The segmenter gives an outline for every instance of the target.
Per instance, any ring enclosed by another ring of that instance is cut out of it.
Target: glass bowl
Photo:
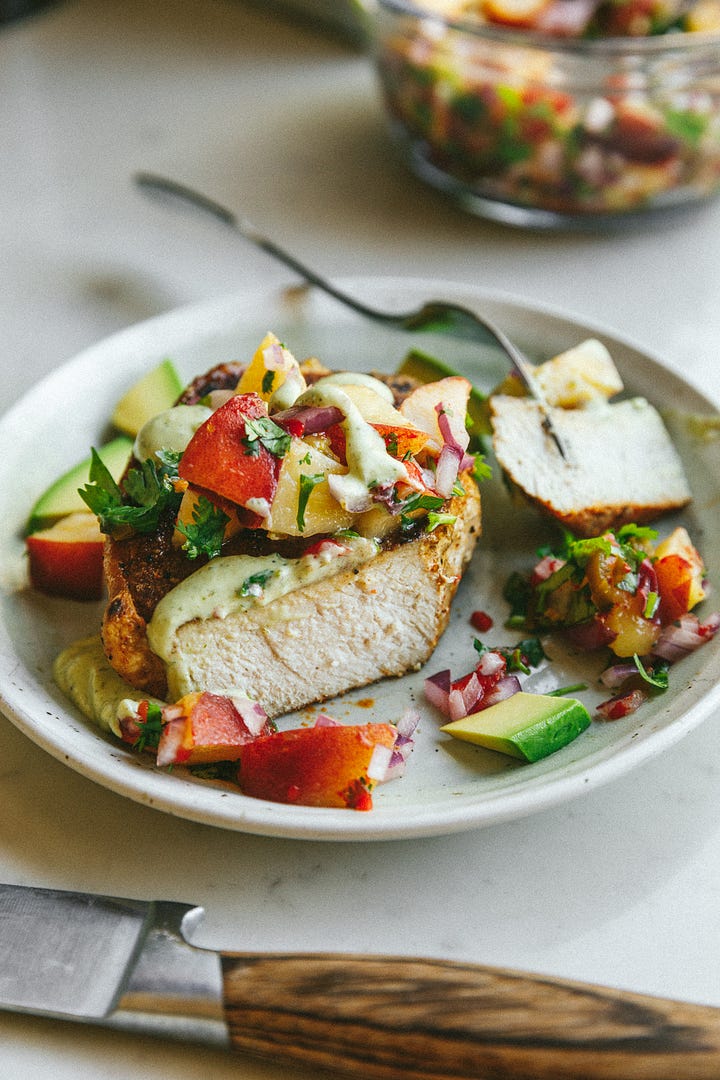
[[[485,23],[454,20],[404,0],[377,0],[375,34],[375,58],[393,134],[413,172],[472,211],[511,224],[551,227],[572,225],[603,227],[705,200],[720,191],[720,31],[670,32],[656,36],[591,38],[557,37]]]

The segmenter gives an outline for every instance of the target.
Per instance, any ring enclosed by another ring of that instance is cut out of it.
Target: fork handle
[[[325,1069],[352,1077],[421,1080],[676,1080],[717,1080],[720,1075],[720,1009],[476,965],[431,960],[336,955],[275,955],[222,954],[226,1019],[233,1049],[257,1054],[281,1063]]]

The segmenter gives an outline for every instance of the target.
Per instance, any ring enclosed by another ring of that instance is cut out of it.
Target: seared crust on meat
[[[446,507],[456,521],[387,546],[374,559],[354,570],[347,570],[247,612],[185,623],[177,633],[178,664],[170,666],[170,688],[165,664],[150,650],[145,629],[163,589],[167,592],[178,577],[180,563],[183,578],[197,566],[172,550],[167,527],[164,539],[140,537],[106,544],[106,570],[109,598],[102,629],[103,646],[113,668],[135,687],[159,698],[176,698],[192,690],[210,689],[214,692],[242,689],[260,702],[272,717],[389,676],[398,676],[419,667],[429,658],[446,626],[453,597],[480,533],[480,495],[470,475],[463,475],[464,496],[455,496]],[[146,566],[146,581],[127,571],[138,565]]]
[[[112,667],[133,686],[154,696],[163,697],[167,688],[164,663],[149,648],[146,635],[146,626],[159,599],[193,570],[193,564],[171,545],[173,522],[169,519],[162,522],[156,534],[135,535],[123,540],[105,539],[104,567],[109,599],[104,614],[101,633],[105,653]]]

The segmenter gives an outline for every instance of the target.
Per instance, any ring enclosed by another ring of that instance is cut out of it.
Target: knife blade
[[[720,1074],[720,1009],[504,969],[435,959],[331,954],[262,954],[214,951],[193,946],[190,939],[203,915],[202,907],[173,902],[139,900],[0,884],[0,1008],[214,1044],[288,1065],[331,1069],[338,1076],[416,1080],[624,1080],[642,1076],[644,1080],[715,1080]]]

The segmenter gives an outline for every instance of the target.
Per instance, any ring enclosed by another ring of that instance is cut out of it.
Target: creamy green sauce
[[[343,541],[350,549],[342,554],[322,553],[290,559],[274,554],[263,556],[236,555],[215,557],[166,594],[158,604],[147,628],[148,641],[152,650],[165,661],[169,669],[169,680],[174,688],[183,692],[182,663],[177,653],[177,634],[180,627],[195,620],[222,618],[260,606],[264,607],[297,589],[316,583],[326,578],[361,565],[374,557],[378,550],[377,542],[361,537],[350,537]]]
[[[198,404],[175,406],[162,412],[149,420],[142,428],[136,437],[133,452],[138,461],[143,462],[154,457],[159,450],[178,452],[184,451],[195,432],[212,414],[212,410],[205,406]]]
[[[332,486],[333,493],[343,507],[350,512],[367,508],[369,490],[377,485],[392,484],[407,477],[407,471],[402,463],[388,454],[382,437],[363,417],[360,411],[350,398],[339,386],[326,384],[326,380],[321,380],[297,399],[297,405],[334,406],[343,413],[342,425],[346,438],[346,456],[349,473],[333,477]]]
[[[394,396],[391,388],[380,380],[368,374],[359,372],[337,372],[320,379],[314,384],[315,388],[331,385],[339,386],[346,385],[353,385],[366,387],[374,392],[391,404],[394,404]]]
[[[76,642],[64,650],[55,660],[53,673],[56,684],[84,715],[104,729],[120,738],[121,734],[118,720],[123,702],[128,700],[136,702],[149,699],[147,693],[131,688],[111,667],[104,653],[99,635]]]

